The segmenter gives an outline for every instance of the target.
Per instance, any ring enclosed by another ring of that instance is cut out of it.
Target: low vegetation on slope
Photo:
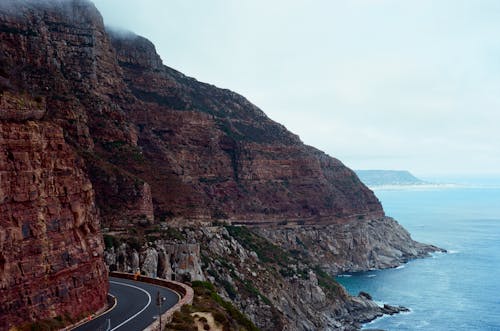
[[[228,331],[232,330],[251,331],[255,331],[259,330],[251,321],[228,301],[224,300],[217,292],[213,284],[209,282],[195,281],[191,284],[195,293],[193,305],[184,306],[181,311],[175,313],[172,322],[168,324],[165,330],[173,330],[196,331],[201,327],[204,330],[215,330]],[[207,319],[207,314],[212,320]]]

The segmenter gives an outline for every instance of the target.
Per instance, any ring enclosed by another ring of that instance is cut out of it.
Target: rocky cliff
[[[216,225],[192,228],[168,229],[155,233],[144,246],[137,246],[131,237],[108,237],[108,248],[105,254],[107,263],[111,269],[132,272],[139,270],[144,274],[154,277],[162,277],[184,281],[207,280],[216,285],[219,293],[223,298],[230,301],[243,312],[262,330],[357,330],[361,324],[384,314],[393,314],[406,309],[400,307],[378,306],[366,292],[356,296],[351,296],[325,271],[325,265],[328,260],[317,257],[311,259],[300,251],[292,249],[284,249],[245,227]],[[334,243],[336,239],[324,239],[322,245]],[[279,232],[275,236],[283,239],[283,234]],[[311,251],[311,255],[318,254],[319,250]],[[349,265],[344,265],[343,270],[347,269]],[[192,310],[197,311],[195,306]]]
[[[144,38],[131,34],[106,32],[99,14],[92,4],[84,0],[53,1],[45,2],[25,0],[4,2],[0,14],[2,41],[0,48],[0,70],[3,86],[21,89],[46,99],[49,111],[46,116],[63,127],[67,139],[86,159],[99,206],[107,225],[122,226],[141,219],[151,222],[154,214],[158,220],[225,219],[248,223],[282,220],[315,222],[354,217],[359,214],[382,216],[383,211],[375,196],[360,182],[355,174],[340,162],[311,147],[303,145],[298,137],[267,117],[263,112],[243,97],[232,92],[199,82],[163,65],[152,44]]]
[[[98,213],[95,204],[93,190],[81,160],[65,141],[62,129],[53,123],[35,120],[45,112],[45,104],[40,100],[33,100],[25,95],[16,95],[4,91],[0,99],[0,296],[0,330],[7,330],[14,326],[38,320],[57,317],[75,318],[102,308],[106,304],[107,275],[103,260],[103,248]]]
[[[265,228],[260,228],[255,231],[261,235],[276,244],[303,257],[315,265],[319,266],[324,270],[335,275],[345,272],[355,272],[378,269],[394,268],[413,259],[428,256],[430,252],[441,251],[438,247],[424,244],[414,241],[406,230],[393,219],[388,217],[363,220],[356,222],[343,222],[319,227],[315,226],[305,227],[285,226],[273,229]]]
[[[301,142],[298,137],[267,117],[263,112],[240,95],[199,82],[163,65],[152,44],[144,38],[132,34],[114,33],[110,31],[111,41],[117,53],[117,60],[123,71],[125,82],[138,102],[122,106],[138,129],[138,145],[141,149],[143,159],[139,162],[127,163],[127,170],[151,184],[155,206],[155,213],[159,220],[224,219],[247,224],[275,223],[279,220],[317,222],[330,222],[334,220],[356,217],[360,214],[382,216],[383,212],[378,200],[358,179],[356,175],[339,161]],[[126,166],[117,159],[116,165]]]
[[[338,160],[302,143],[298,137],[267,117],[264,112],[236,93],[197,81],[164,65],[151,42],[133,34],[105,30],[102,18],[93,4],[86,0],[5,0],[0,3],[0,59],[1,125],[7,136],[19,131],[18,144],[6,138],[0,197],[22,196],[19,201],[2,198],[0,205],[3,210],[0,243],[10,245],[21,239],[15,255],[0,258],[0,270],[6,277],[5,311],[10,313],[19,307],[38,306],[34,319],[63,312],[69,299],[78,296],[82,301],[77,310],[93,309],[100,304],[87,302],[85,298],[94,295],[101,304],[105,292],[98,210],[102,216],[103,226],[109,233],[106,260],[110,268],[188,280],[208,278],[218,284],[222,292],[264,329],[311,329],[356,327],[360,321],[382,312],[365,298],[351,298],[324,273],[393,266],[435,248],[414,243],[403,229],[386,216],[376,196],[360,182],[356,174]],[[7,289],[19,278],[46,294],[33,297],[30,292],[16,300]],[[213,221],[259,227],[256,233],[236,227],[210,227]],[[271,258],[248,244],[257,241],[284,259]],[[23,260],[42,267],[28,270],[22,267]],[[171,231],[173,225],[185,227],[184,234]],[[34,239],[36,244],[24,246]]]

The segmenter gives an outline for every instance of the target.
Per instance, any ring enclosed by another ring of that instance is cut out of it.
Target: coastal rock
[[[408,312],[411,310],[407,308],[400,306],[392,306],[387,304],[383,304],[385,305],[381,308],[384,314],[392,315],[397,314],[403,312]]]
[[[353,272],[396,267],[413,259],[428,256],[430,252],[444,251],[437,247],[420,243],[413,240],[408,232],[392,218],[388,217],[373,219],[361,219],[322,226],[311,226],[280,228],[256,228],[257,232],[271,241],[288,250],[299,252],[331,274],[335,275],[345,272]]]
[[[262,330],[358,330],[361,325],[385,314],[392,314],[407,310],[405,308],[386,305],[381,307],[374,302],[369,294],[362,292],[357,296],[350,296],[330,275],[311,267],[315,262],[309,264],[307,258],[292,259],[287,253],[248,229],[233,226],[231,232],[225,226],[209,226],[205,227],[178,229],[184,240],[157,240],[142,247],[140,264],[141,272],[147,274],[154,271],[154,261],[158,255],[158,272],[150,276],[171,279],[209,280],[215,284],[223,298],[230,301],[243,312]],[[106,254],[112,255],[115,248],[110,248]],[[127,270],[131,262],[126,262],[123,270]],[[161,257],[163,250],[166,258],[164,263]],[[259,252],[247,249],[254,246]],[[114,263],[113,259],[107,258],[108,263]],[[235,236],[233,231],[243,234]],[[268,257],[266,250],[272,249]],[[194,241],[201,244],[187,244]]]
[[[98,213],[95,204],[92,186],[82,167],[82,162],[65,142],[62,129],[52,123],[29,121],[23,123],[0,121],[0,330],[6,330],[24,323],[68,314],[72,318],[100,309],[105,305],[108,286],[106,269],[103,262],[103,246]]]

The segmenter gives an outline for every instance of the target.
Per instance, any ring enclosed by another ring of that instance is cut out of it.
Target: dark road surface
[[[80,331],[138,331],[142,330],[151,324],[158,317],[158,307],[156,304],[157,292],[160,291],[161,297],[167,298],[163,302],[161,309],[162,314],[179,301],[179,297],[176,293],[169,289],[146,283],[123,279],[110,277],[110,293],[117,298],[117,304],[113,309],[102,315],[73,330]]]

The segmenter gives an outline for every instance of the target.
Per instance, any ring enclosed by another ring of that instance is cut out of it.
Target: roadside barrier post
[[[160,331],[162,330],[161,314],[161,310],[162,300],[163,302],[159,289],[157,292],[156,303],[158,307],[158,313],[159,321]]]

